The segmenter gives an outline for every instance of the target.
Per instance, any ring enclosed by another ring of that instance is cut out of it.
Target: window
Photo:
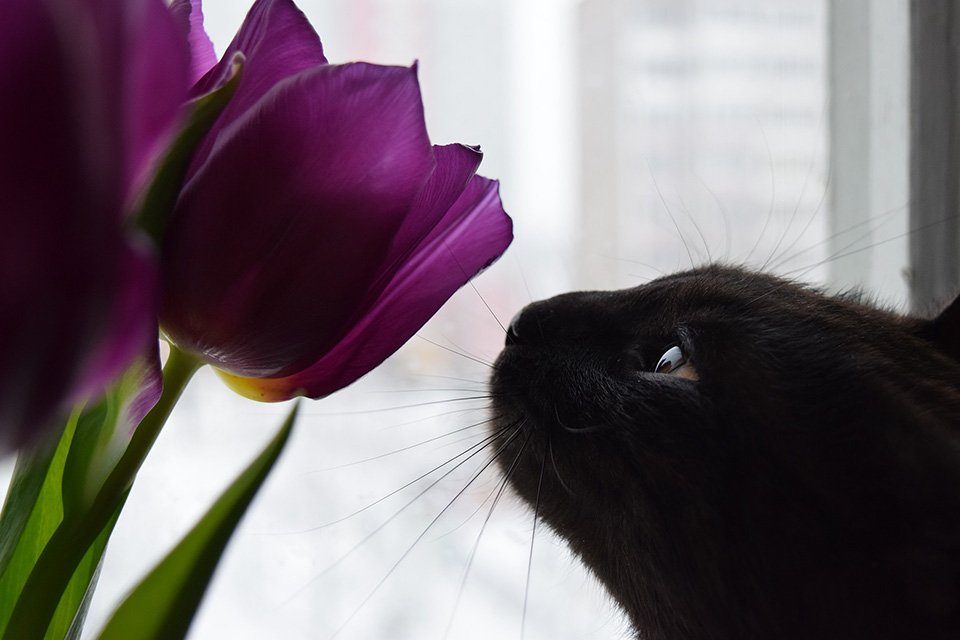
[[[947,2],[890,0],[305,0],[299,3],[318,28],[331,62],[365,59],[381,63],[418,64],[432,140],[482,144],[487,155],[479,173],[501,179],[505,207],[515,217],[517,242],[503,260],[459,296],[393,359],[354,386],[303,409],[294,442],[231,547],[193,629],[196,637],[328,637],[358,608],[342,638],[440,637],[453,616],[450,637],[519,638],[527,580],[532,581],[525,622],[527,638],[622,638],[623,628],[599,588],[545,531],[538,529],[529,579],[530,514],[502,502],[482,538],[455,617],[454,602],[497,483],[486,475],[464,493],[393,571],[391,567],[470,478],[472,462],[417,500],[412,499],[456,461],[370,509],[365,508],[483,438],[485,368],[474,360],[492,360],[504,337],[487,304],[503,324],[526,302],[574,288],[624,288],[709,259],[745,263],[841,289],[859,285],[894,306],[923,308],[956,289],[960,274],[958,62],[947,42],[960,36],[960,9]],[[208,415],[175,413],[150,458],[111,545],[89,617],[95,629],[133,578],[142,575],[259,446],[284,408],[250,404],[225,392],[207,371],[196,380]],[[243,15],[235,0],[206,0],[207,27],[221,52]],[[366,599],[378,582],[392,572],[373,598]]]

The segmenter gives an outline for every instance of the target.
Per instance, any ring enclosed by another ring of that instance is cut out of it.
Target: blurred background
[[[486,377],[503,340],[503,327],[523,304],[570,289],[628,287],[708,260],[744,263],[837,290],[860,286],[886,305],[906,310],[909,284],[909,1],[900,0],[304,0],[299,3],[320,35],[331,63],[359,60],[406,65],[418,60],[428,126],[433,142],[481,144],[486,154],[480,173],[501,179],[503,202],[515,221],[516,242],[498,263],[453,298],[425,328],[381,368],[331,398],[306,404],[288,449],[234,537],[191,632],[191,638],[496,639],[609,639],[626,637],[626,625],[596,583],[548,530],[533,527],[531,512],[508,493],[491,509],[501,479],[489,470],[470,482],[487,461],[483,452],[466,460],[484,434]],[[187,530],[222,489],[271,436],[288,407],[255,404],[234,396],[206,370],[194,381],[142,470],[108,551],[87,629],[96,630],[125,591]],[[206,0],[206,26],[221,53],[249,8],[236,0]]]

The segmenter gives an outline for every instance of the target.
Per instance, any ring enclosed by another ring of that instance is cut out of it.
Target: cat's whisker
[[[749,262],[751,258],[756,251],[765,236],[773,217],[776,201],[776,174],[773,155],[765,129],[759,118],[755,116],[768,157],[768,165],[770,169],[771,187],[770,202],[766,218],[762,229],[749,253],[747,255],[744,262]]]
[[[624,258],[618,259],[629,264],[634,264],[651,270],[658,274],[658,276],[667,276],[666,272],[652,265],[636,260]]]
[[[690,212],[682,196],[678,190],[676,194],[680,202],[681,208],[687,218],[692,224],[704,247],[708,264],[714,262],[710,251],[709,244],[700,226]]]
[[[484,385],[488,384],[486,380],[479,380],[468,378],[430,374],[419,374],[422,378],[447,380],[471,383],[475,384]]]
[[[521,262],[515,251],[512,255],[514,260],[518,267],[518,271],[528,299],[528,303],[532,303],[534,300],[532,293]]]
[[[478,449],[468,456],[429,485],[412,500],[405,505],[388,520],[360,543],[361,544],[371,537],[391,520],[462,465],[494,441],[507,430],[511,427],[508,425],[489,435],[470,447],[392,491],[361,508],[347,515],[317,526],[289,532],[280,532],[273,535],[295,535],[315,532],[336,525],[370,509],[428,477],[459,458],[468,454],[472,449]],[[340,558],[334,564],[338,564],[344,558]],[[332,566],[323,571],[328,571]]]
[[[644,267],[656,272],[656,275],[652,275],[629,272],[626,273],[627,277],[640,281],[640,284],[645,284],[665,274],[661,271],[650,265],[627,259],[619,258],[619,260],[623,262],[634,263],[638,266]]]
[[[463,596],[469,575],[483,535],[492,517],[493,513],[508,485],[509,480],[525,451],[531,437],[529,432],[520,449],[499,483],[498,488],[491,492],[478,509],[484,505],[496,492],[496,494],[478,533],[470,554],[458,589],[458,593],[455,601],[443,636],[444,640],[448,638],[452,629],[458,608]],[[517,429],[522,429],[522,422]]]
[[[330,417],[373,414],[394,411],[425,407],[448,403],[478,400],[489,400],[494,398],[489,394],[483,394],[481,395],[476,395],[427,401],[396,406],[362,410],[333,412],[311,412],[307,415],[315,416]]]
[[[847,243],[838,249],[830,256],[826,257],[827,262],[834,260],[838,257],[862,242],[871,238],[882,230],[885,225],[890,222],[890,218],[882,222],[871,228],[853,240]]]
[[[566,425],[560,417],[558,408],[554,405],[553,409],[555,418],[559,427],[569,433],[581,434],[598,432],[610,428],[605,425],[601,425],[584,427],[570,427]]]
[[[940,225],[957,218],[956,214],[930,223],[913,228],[889,238],[872,243],[864,247],[857,249],[846,250],[874,233],[873,229],[869,235],[864,235],[849,243],[835,253],[820,261],[785,272],[781,275],[788,279],[768,291],[750,301],[751,305],[760,300],[791,284],[795,281],[801,280],[815,269],[836,260],[874,249],[878,247],[910,236],[917,232]],[[861,223],[852,228],[864,225]]]
[[[548,437],[547,444],[547,450],[554,473],[555,476],[562,488],[572,497],[576,497],[576,494],[563,479],[556,461],[552,444],[552,438]]]
[[[539,516],[541,492],[546,460],[546,451],[542,457],[534,508],[533,521],[528,559],[521,625],[521,640],[523,640],[525,635],[526,621],[526,615],[528,606],[532,569],[534,544]]]
[[[348,463],[334,466],[317,469],[310,471],[311,474],[343,469],[374,461],[381,460],[385,458],[418,448],[430,443],[439,441],[459,433],[473,429],[479,426],[484,426],[494,421],[497,418],[489,418],[482,421],[474,423],[434,437],[384,453]],[[455,440],[448,444],[455,444],[463,440]]]
[[[497,489],[494,489],[478,505],[474,511],[461,522],[444,533],[438,535],[436,539],[439,539],[451,534],[454,531],[462,527],[476,516],[491,499],[495,490]],[[523,418],[509,428],[520,430],[524,429],[526,422]]]
[[[798,236],[792,244],[784,249],[782,257],[770,265],[770,269],[774,271],[804,254],[821,247],[849,233],[866,225],[870,225],[878,222],[896,213],[901,212],[910,207],[915,203],[909,201],[901,206],[890,209],[847,227],[834,233],[822,240],[806,247],[792,254],[787,254],[801,236]],[[822,206],[823,200],[820,201]]]
[[[467,436],[451,441],[450,445],[457,444],[469,441],[476,437],[476,435],[470,435],[472,436]],[[487,421],[488,423],[493,421],[496,419],[492,419]]]
[[[481,359],[456,350],[429,339],[418,333],[416,337],[444,350],[477,363],[485,366],[491,369],[494,369],[494,364]]]
[[[447,343],[460,352],[488,363],[490,363],[490,368],[495,370],[494,358],[484,357],[477,353],[475,353],[465,347],[452,339],[446,334],[441,331],[440,335]]]
[[[482,393],[486,390],[475,388],[421,388],[417,389],[392,389],[372,390],[365,392],[369,394],[404,394],[419,393],[423,394],[428,393],[454,392],[463,393]]]
[[[451,527],[446,531],[437,535],[432,541],[438,540],[448,536],[462,528],[472,520],[476,515],[480,513],[483,509],[492,499],[496,488],[487,495],[467,517],[463,518],[461,522]],[[498,485],[503,480],[497,480]]]
[[[471,412],[482,411],[486,411],[485,407],[467,407],[421,416],[415,419],[380,428],[379,431],[397,429],[403,427],[421,423],[443,417]]]
[[[348,616],[337,630],[330,636],[331,640],[337,637],[373,597],[408,556],[416,546],[451,507],[459,497],[463,495],[472,484],[478,478],[487,470],[522,431],[521,429],[516,429],[498,449],[481,467],[471,478],[434,517],[401,555],[397,560],[364,598],[353,612]]]
[[[656,193],[663,208],[668,215],[675,229],[677,234],[683,245],[690,263],[690,268],[695,269],[696,265],[691,252],[690,247],[685,238],[675,217],[672,212],[663,195],[661,189],[654,173],[648,162],[647,167]]]
[[[604,424],[602,425],[575,427],[570,427],[565,424],[557,417],[558,426],[565,431],[572,434],[587,434],[601,432],[605,430],[609,430],[609,426]]]
[[[472,280],[468,283],[484,305],[505,335],[507,334],[507,330],[499,318],[490,306],[474,284]]]
[[[766,297],[773,294],[787,286],[793,286],[797,283],[793,280],[785,280],[777,285],[772,287],[767,291],[760,295],[748,301],[747,306],[751,306]],[[809,269],[812,271],[818,265],[815,265]]]
[[[789,279],[773,287],[762,295],[758,296],[750,301],[751,305],[785,287],[792,284],[796,281],[800,281],[814,269],[839,259],[860,253],[901,239],[919,231],[939,225],[958,217],[954,215],[908,230],[908,231],[854,250],[847,251],[841,250],[825,259],[809,265],[785,272],[782,276]],[[864,238],[862,237],[847,245],[844,249],[854,245]]]
[[[866,251],[901,239],[909,236],[917,232],[943,224],[958,217],[957,215],[952,215],[936,221],[910,229],[903,233],[897,235],[854,250],[838,252],[819,262],[813,264],[806,268],[800,268],[787,272],[785,275],[789,276],[802,270],[801,278],[814,269],[830,262]]]
[[[770,269],[775,269],[779,266],[792,260],[796,255],[800,255],[816,247],[821,246],[824,242],[819,242],[805,248],[792,255],[788,253],[803,239],[810,228],[819,215],[830,191],[830,186],[832,178],[832,173],[828,172],[824,184],[819,200],[802,228],[787,247],[783,249],[780,256],[777,261]]]
[[[819,116],[817,127],[818,135],[810,157],[810,161],[793,211],[784,230],[770,254],[761,266],[761,270],[766,269],[768,263],[776,257],[781,245],[787,237],[801,207],[810,181],[816,167],[821,144],[824,139],[823,130],[824,119],[829,103],[829,97],[824,103]],[[830,171],[828,167],[826,183],[813,215],[794,242],[798,241],[806,231],[820,209],[828,192]]]
[[[627,272],[626,277],[631,279],[636,280],[638,285],[644,285],[651,282],[656,278],[640,274],[631,272]]]
[[[604,424],[602,425],[579,427],[567,427],[561,424],[560,426],[569,433],[576,434],[586,434],[602,432],[611,428],[610,426]]]
[[[515,423],[502,428],[473,447],[424,474],[420,478],[409,483],[385,496],[376,502],[340,520],[329,523],[324,527],[340,522],[370,508],[434,472],[474,448],[479,448],[444,474],[409,501],[337,559],[315,575],[286,598],[278,607],[284,607],[288,605],[318,581],[341,564],[371,539],[384,529],[400,515],[430,490],[475,456],[492,444],[497,438],[511,428],[516,427]],[[340,633],[349,621],[353,618],[363,605],[361,605],[335,633],[333,637]],[[506,447],[516,434],[513,434],[501,448]],[[373,595],[372,593],[364,600],[364,604]],[[323,527],[318,527],[303,532],[309,532]]]
[[[715,192],[699,174],[695,172],[691,172],[701,185],[707,192],[717,206],[720,213],[723,225],[725,242],[724,249],[722,255],[725,259],[729,257],[732,244],[732,231],[729,222],[729,212]]]
[[[824,181],[824,186],[819,199],[803,227],[790,244],[782,251],[781,256],[790,256],[789,252],[804,238],[816,219],[818,218],[828,197],[833,177],[832,172],[828,166],[828,172]],[[789,260],[790,258],[782,259],[778,259],[778,264]],[[818,246],[822,243],[816,243],[812,246]],[[808,249],[803,249],[799,254]]]
[[[451,256],[461,272],[467,280],[467,282],[493,317],[505,335],[506,335],[507,331],[503,324],[476,287],[473,281],[473,278],[470,278],[466,271],[449,246],[445,243]]]

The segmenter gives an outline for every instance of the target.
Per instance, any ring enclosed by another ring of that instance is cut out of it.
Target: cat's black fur
[[[960,303],[956,302],[934,322],[901,317],[847,298],[833,297],[769,276],[735,268],[705,267],[621,291],[570,293],[530,305],[515,319],[491,381],[497,419],[505,471],[524,447],[508,481],[545,522],[565,538],[628,614],[639,638],[654,640],[960,639]],[[675,343],[683,348],[700,377],[695,381],[653,371],[662,352]]]

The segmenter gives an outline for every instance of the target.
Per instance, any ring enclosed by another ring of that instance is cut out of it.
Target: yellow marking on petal
[[[275,379],[263,378],[250,378],[238,376],[213,368],[230,389],[242,396],[254,400],[264,402],[278,402],[287,400],[298,394],[290,389],[289,384],[282,378]]]

